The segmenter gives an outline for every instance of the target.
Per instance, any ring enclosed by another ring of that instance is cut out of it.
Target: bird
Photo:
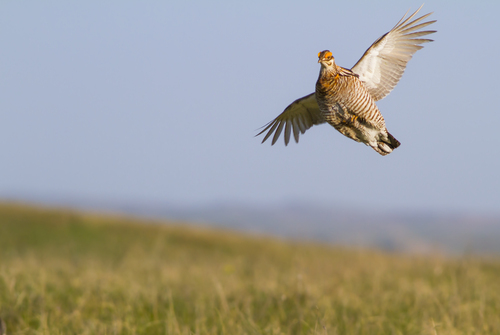
[[[337,65],[332,53],[328,49],[318,53],[318,62],[321,66],[314,93],[309,94],[292,102],[279,116],[264,126],[256,137],[268,131],[261,143],[263,143],[274,134],[271,145],[275,144],[284,129],[284,141],[287,146],[293,131],[294,140],[298,143],[300,133],[303,134],[314,125],[328,123],[345,136],[369,146],[382,156],[388,155],[395,149],[400,146],[400,142],[387,131],[385,120],[375,102],[381,100],[389,94],[400,80],[409,61],[415,52],[424,47],[420,44],[434,41],[421,37],[437,32],[433,30],[421,30],[437,20],[422,22],[433,12],[414,18],[421,9],[423,5],[407,18],[408,11],[393,28],[374,42],[352,68],[348,69]]]

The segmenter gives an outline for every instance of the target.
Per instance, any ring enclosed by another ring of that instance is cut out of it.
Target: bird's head
[[[318,59],[319,57],[318,63],[321,63],[322,67],[329,68],[333,67],[335,64],[334,58],[332,54],[329,50],[325,50],[318,53]]]

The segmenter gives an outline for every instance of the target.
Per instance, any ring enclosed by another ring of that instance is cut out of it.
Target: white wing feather
[[[432,14],[430,13],[411,21],[420,10],[423,5],[405,20],[406,13],[393,29],[375,41],[351,70],[355,73],[359,75],[359,79],[363,82],[376,102],[389,94],[399,81],[404,72],[407,64],[414,53],[423,47],[420,44],[433,41],[430,39],[424,39],[420,37],[430,34],[435,33],[435,31],[417,31],[437,21],[420,22]]]

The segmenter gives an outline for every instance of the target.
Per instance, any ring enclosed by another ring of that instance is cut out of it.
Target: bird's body
[[[392,137],[387,131],[384,119],[372,97],[364,85],[359,79],[359,76],[349,70],[336,65],[330,51],[325,50],[319,54],[322,65],[319,77],[317,81],[315,94],[320,113],[325,121],[331,125],[342,134],[358,142],[365,143],[381,154],[386,155],[399,145],[399,142]]]
[[[299,135],[314,125],[328,123],[344,135],[356,141],[364,143],[382,155],[387,155],[401,144],[387,131],[384,119],[375,102],[386,96],[398,82],[402,75],[407,63],[414,53],[421,48],[420,44],[432,40],[415,38],[435,32],[433,31],[415,31],[436,21],[432,21],[416,24],[431,14],[425,15],[410,22],[420,9],[403,21],[404,17],[391,31],[380,38],[370,47],[351,70],[341,67],[336,64],[331,52],[327,50],[320,52],[318,55],[321,66],[315,92],[295,101],[286,108],[284,112],[266,126],[258,135],[268,131],[262,142],[266,141],[274,132],[272,144],[276,142],[284,128],[285,132],[285,144],[288,144],[292,130],[297,143]]]

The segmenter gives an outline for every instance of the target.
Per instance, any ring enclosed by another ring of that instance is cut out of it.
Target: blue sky
[[[500,213],[500,113],[498,105],[500,69],[498,65],[500,22],[497,18],[500,2],[427,2],[420,13],[434,12],[434,41],[415,54],[395,91],[378,103],[391,133],[403,144],[390,155],[383,158],[370,148],[345,138],[329,125],[314,127],[301,137],[300,144],[260,144],[261,138],[255,138],[256,130],[277,116],[290,102],[313,91],[318,74],[317,52],[330,49],[339,65],[350,68],[379,36],[391,29],[408,9],[415,10],[422,3],[411,1],[347,2],[325,1],[227,2],[105,1],[66,2],[60,1],[2,1],[0,8],[0,153],[0,198],[8,199],[63,197],[189,205],[229,202],[266,204],[300,201],[362,209],[403,210],[456,210],[476,212]]]

